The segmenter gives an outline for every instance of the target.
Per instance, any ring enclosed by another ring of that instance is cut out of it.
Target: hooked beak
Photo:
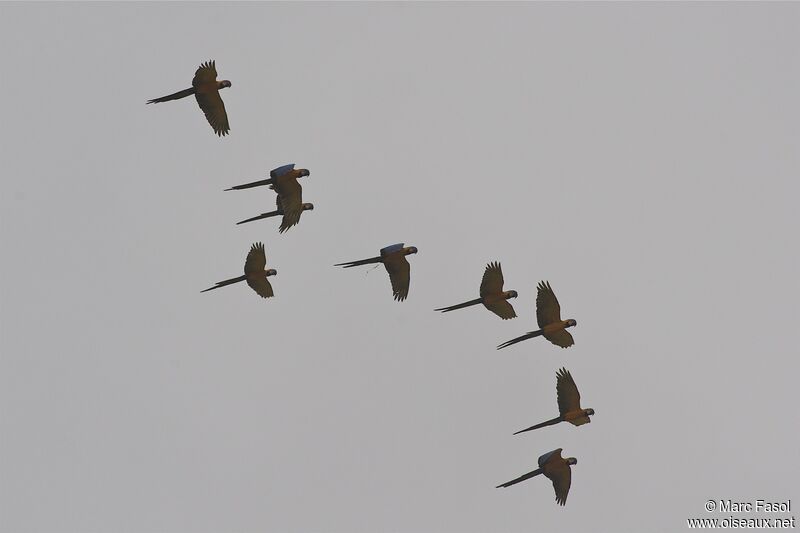
[[[266,277],[278,275],[277,274],[277,270],[273,269],[270,269],[266,271]]]

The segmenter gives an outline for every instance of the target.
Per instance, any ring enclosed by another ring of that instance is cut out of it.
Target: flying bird
[[[577,459],[572,457],[565,459],[561,456],[562,447],[542,455],[538,460],[539,468],[498,486],[495,488],[505,488],[534,477],[540,474],[544,474],[553,484],[556,497],[556,502],[561,505],[565,505],[571,483],[571,470],[570,465],[577,465]]]
[[[391,282],[394,299],[401,302],[407,298],[410,284],[410,265],[405,256],[411,254],[416,254],[418,250],[414,246],[404,247],[404,243],[399,243],[385,247],[380,250],[380,256],[372,258],[337,264],[333,266],[342,266],[345,268],[376,263],[382,263],[388,273]]]
[[[149,100],[147,104],[164,102],[183,98],[194,94],[198,104],[215,133],[219,136],[228,135],[230,128],[224,104],[218,91],[231,86],[231,82],[227,80],[217,81],[217,73],[214,61],[208,61],[200,65],[196,72],[192,81],[192,87],[160,98]]]
[[[268,279],[269,276],[275,276],[278,272],[273,269],[265,270],[266,264],[266,257],[263,243],[257,242],[252,245],[245,262],[244,269],[244,275],[234,278],[218,282],[214,286],[200,292],[205,292],[238,282],[245,281],[259,295],[263,298],[274,297],[273,289]]]
[[[568,348],[574,344],[573,338],[566,328],[576,326],[577,322],[573,319],[561,320],[560,315],[560,305],[549,283],[544,281],[539,283],[537,287],[538,291],[536,301],[537,322],[540,329],[500,344],[496,349],[501,349],[527,339],[542,335],[552,343],[563,348]]]
[[[517,316],[513,307],[508,300],[519,296],[515,290],[503,291],[503,287],[504,281],[500,263],[494,262],[488,264],[485,269],[479,290],[480,298],[452,306],[436,309],[435,311],[447,312],[479,304],[483,304],[488,310],[494,313],[503,320],[515,318]]]
[[[570,372],[563,368],[557,371],[557,400],[560,416],[547,421],[516,432],[515,435],[521,433],[560,423],[565,421],[577,426],[592,422],[589,415],[594,415],[595,411],[592,408],[582,409],[580,405],[580,394]]]
[[[275,190],[277,194],[290,194],[290,191],[301,187],[297,180],[302,177],[309,176],[311,172],[307,169],[295,169],[295,164],[287,164],[270,171],[270,178],[231,187],[224,191],[237,190],[242,190],[266,185],[270,185],[271,189]]]
[[[283,216],[279,230],[281,234],[299,222],[302,211],[315,209],[312,203],[302,203],[302,187],[297,180],[302,177],[311,175],[308,169],[295,169],[295,164],[289,164],[273,169],[270,173],[270,178],[232,187],[224,190],[242,190],[265,185],[269,185],[271,189],[275,191],[277,195],[276,204],[278,208],[274,211],[266,213],[238,222],[237,225],[252,221],[279,215]]]

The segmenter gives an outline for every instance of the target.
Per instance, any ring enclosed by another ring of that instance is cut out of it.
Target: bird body
[[[298,208],[295,204],[290,204],[293,208],[289,209],[284,208],[281,197],[277,195],[276,200],[276,204],[277,210],[265,213],[237,222],[237,225],[279,215],[283,217],[278,232],[283,233],[295,225],[299,223],[300,217],[303,211],[315,209],[312,203],[301,203]]]
[[[399,243],[382,248],[379,256],[366,259],[347,262],[334,265],[346,268],[382,262],[389,276],[392,287],[393,296],[396,301],[402,301],[407,298],[410,284],[410,265],[406,259],[406,255],[417,253],[417,248],[412,246],[406,248],[403,243]]]
[[[269,185],[279,194],[281,194],[281,190],[288,186],[293,182],[299,186],[297,179],[310,175],[310,171],[306,169],[295,169],[295,164],[287,164],[270,171],[270,178],[231,187],[224,191],[235,190],[241,190],[260,186]]]
[[[262,243],[258,242],[253,244],[247,256],[244,267],[244,275],[219,282],[214,286],[200,292],[205,292],[235,283],[245,281],[258,294],[264,298],[272,297],[275,294],[267,277],[276,275],[277,271],[273,269],[265,269],[266,265],[266,257],[264,247]]]
[[[538,462],[539,468],[498,486],[495,488],[505,488],[539,475],[543,474],[552,482],[556,496],[556,500],[559,505],[565,505],[568,494],[571,484],[571,466],[577,464],[577,459],[572,457],[566,459],[561,456],[562,448],[558,448],[539,457]]]
[[[518,296],[517,292],[512,290],[507,291],[503,291],[504,280],[500,263],[494,262],[488,264],[485,269],[479,291],[480,298],[451,306],[437,309],[435,311],[447,312],[479,304],[483,304],[485,308],[492,312],[504,320],[517,317],[513,307],[508,300]]]
[[[568,348],[574,344],[574,340],[567,328],[576,326],[577,322],[573,319],[562,320],[560,316],[560,305],[549,283],[543,281],[538,284],[536,304],[537,322],[540,329],[505,342],[499,345],[496,349],[501,349],[533,337],[543,336],[552,343],[563,348]]]
[[[166,96],[147,101],[147,104],[164,102],[183,98],[194,94],[197,102],[215,133],[219,136],[227,135],[230,130],[228,119],[224,104],[219,94],[220,89],[231,87],[231,82],[227,80],[217,81],[217,73],[214,61],[208,61],[199,66],[192,81],[192,87]]]
[[[563,367],[557,373],[557,400],[559,411],[559,416],[547,421],[516,432],[515,435],[521,433],[556,424],[560,422],[568,422],[576,426],[579,426],[590,422],[590,416],[595,414],[594,410],[590,408],[586,409],[581,408],[580,403],[580,394],[570,372]]]

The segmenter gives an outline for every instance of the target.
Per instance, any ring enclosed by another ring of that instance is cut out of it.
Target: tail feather
[[[505,483],[497,486],[496,488],[503,488],[508,487],[531,478],[543,473],[543,470],[540,468],[538,469],[523,475],[515,479]]]
[[[169,95],[147,101],[146,104],[159,103],[179,99],[195,94],[196,89],[193,87]]]
[[[513,434],[516,435],[525,432],[556,424],[562,421],[561,417],[557,417],[547,421],[530,427],[516,432]]]
[[[274,183],[274,181],[271,177],[270,179],[261,180],[245,184],[239,185],[234,186],[224,190],[226,191],[235,190],[242,190],[265,185],[270,185]]]
[[[372,258],[336,264],[333,266],[341,266],[347,268],[381,262],[381,257],[376,257]]]
[[[235,223],[238,225],[249,222],[266,218],[283,214],[280,210],[269,212]]]
[[[482,303],[483,300],[480,298],[473,300],[459,304],[447,307],[442,308],[434,309],[436,311],[447,312],[459,309],[464,308]]]
[[[219,282],[217,282],[215,286],[208,288],[200,292],[205,292],[225,286],[246,280],[246,276],[244,275]]]
[[[517,343],[527,339],[539,336],[543,334],[543,330],[536,330],[538,331],[531,332],[511,340],[505,342],[497,346],[498,350]]]

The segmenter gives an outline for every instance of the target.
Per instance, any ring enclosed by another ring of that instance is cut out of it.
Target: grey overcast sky
[[[800,453],[797,337],[800,299],[798,231],[800,112],[800,3],[274,4],[2,3],[0,9],[2,62],[0,364],[0,529],[3,533],[342,532],[683,532],[688,517],[726,517],[703,510],[707,499],[797,500]],[[222,192],[290,161],[311,170],[303,195],[317,207],[282,236],[274,219],[235,227],[234,222],[273,208],[271,191]],[[197,65],[211,58],[232,87],[221,92],[230,118],[231,136],[216,138],[192,98],[148,107],[144,101],[188,87]],[[496,352],[495,345],[535,328],[535,286],[549,279],[567,317],[576,318],[575,346],[565,351],[539,338]],[[363,258],[396,241],[416,246],[409,300],[395,303],[384,270],[338,269],[333,263]],[[500,260],[519,318],[503,322],[480,307],[442,315],[432,309],[475,298],[485,263]],[[586,405],[597,410],[592,424],[578,428],[564,424],[515,437],[512,432],[556,415],[555,372],[563,365],[572,372]],[[551,484],[543,477],[500,491],[493,487],[534,468],[539,455],[558,447],[578,459],[566,508],[556,505]],[[276,296],[265,302],[243,284],[200,295],[212,282],[240,275],[246,252],[253,241],[265,242]]]

